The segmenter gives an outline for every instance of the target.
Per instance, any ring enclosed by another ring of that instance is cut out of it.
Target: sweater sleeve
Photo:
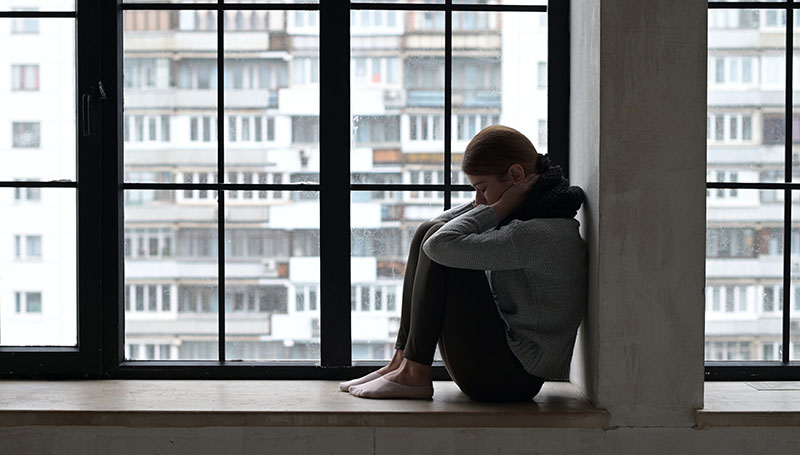
[[[494,229],[499,222],[495,212],[490,206],[481,206],[449,221],[443,226],[424,243],[423,250],[434,262],[450,267],[480,270],[508,270],[522,268],[519,250],[515,244],[511,228]]]
[[[448,210],[441,213],[432,219],[432,221],[442,222],[446,223],[459,216],[473,209],[472,202],[468,202],[458,206],[454,207]]]

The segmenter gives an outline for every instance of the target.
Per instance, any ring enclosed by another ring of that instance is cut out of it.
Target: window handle
[[[91,94],[91,88],[90,91],[81,95],[81,107],[80,111],[82,136],[90,136],[91,133],[90,128],[90,107],[92,95]]]

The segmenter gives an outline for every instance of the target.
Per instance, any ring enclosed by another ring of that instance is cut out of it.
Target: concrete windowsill
[[[423,427],[478,427],[607,428],[609,419],[607,412],[594,408],[572,384],[553,382],[547,383],[535,400],[527,403],[501,404],[476,403],[470,400],[451,382],[436,382],[434,399],[430,401],[360,399],[339,391],[337,381],[257,381],[121,380],[86,381],[0,381],[0,426],[55,425],[90,425],[142,427],[264,426]]]
[[[800,425],[800,390],[758,390],[752,387],[746,382],[705,382],[705,407],[695,412],[696,423],[699,428],[722,426],[746,427],[751,426],[766,426],[775,427]]]

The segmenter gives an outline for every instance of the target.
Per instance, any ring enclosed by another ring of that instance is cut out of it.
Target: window
[[[14,91],[39,91],[39,65],[12,65],[12,85],[11,89]]]
[[[42,236],[38,235],[14,235],[14,244],[15,258],[20,259],[38,259],[42,257]]]
[[[39,34],[39,19],[35,17],[18,17],[11,20],[11,34]],[[26,8],[14,7],[11,11],[22,11],[27,12],[36,11],[36,8]]]
[[[543,89],[547,87],[547,62],[538,62],[538,88]]]
[[[735,377],[774,379],[787,371],[791,348],[790,333],[784,333],[783,326],[789,326],[789,313],[784,314],[785,305],[793,305],[798,296],[792,277],[796,272],[796,248],[791,223],[796,217],[797,188],[792,183],[792,167],[798,158],[789,152],[800,140],[800,120],[790,107],[798,101],[789,100],[773,103],[765,98],[786,91],[786,77],[797,80],[794,54],[784,52],[780,45],[770,49],[746,42],[745,35],[760,39],[770,35],[777,36],[790,32],[794,24],[786,22],[787,4],[773,4],[777,8],[751,9],[734,1],[709,8],[708,51],[707,172],[706,185],[707,204],[706,269],[706,377],[712,379],[731,379]],[[768,366],[765,361],[779,361],[780,366]],[[793,264],[791,270],[783,267],[784,260]],[[789,190],[792,197],[784,197],[784,190]],[[787,118],[793,131],[788,135]],[[736,365],[726,362],[731,360],[741,361]],[[746,98],[753,102],[741,102]]]
[[[42,292],[15,292],[15,313],[42,314]]]
[[[13,148],[40,148],[40,123],[36,122],[13,122],[12,125]]]
[[[546,21],[547,5],[495,5],[486,10],[446,12],[461,6],[443,5],[443,11],[426,11],[422,4],[395,11],[382,8],[344,11],[311,7],[272,15],[245,4],[178,10],[172,5],[142,7],[122,2],[98,22],[122,20],[110,30],[120,30],[118,58],[102,59],[103,73],[119,60],[120,87],[105,87],[109,102],[97,104],[104,122],[92,123],[90,140],[79,139],[82,148],[78,167],[101,166],[103,175],[119,184],[120,198],[104,190],[93,206],[72,182],[17,170],[11,175],[56,187],[40,190],[18,182],[11,203],[22,209],[39,208],[63,216],[63,206],[47,192],[58,189],[79,202],[79,224],[66,219],[40,224],[42,230],[12,229],[5,245],[21,261],[46,262],[57,259],[62,240],[49,236],[52,225],[79,225],[81,264],[100,258],[98,251],[119,253],[118,264],[95,263],[78,283],[82,293],[101,281],[105,287],[81,304],[80,323],[118,335],[94,340],[82,331],[80,351],[119,353],[117,360],[91,369],[112,377],[148,376],[148,361],[194,361],[183,370],[196,378],[225,362],[225,368],[237,368],[238,361],[265,361],[264,368],[246,369],[242,374],[264,377],[302,377],[321,363],[341,367],[390,354],[402,300],[402,273],[411,230],[422,220],[470,196],[463,177],[444,167],[445,162],[457,164],[464,144],[481,129],[502,119],[512,126],[527,125],[529,138],[538,140],[538,120],[565,126],[567,118],[549,118],[546,100],[563,100],[565,54],[548,56],[547,42],[564,42],[568,18]],[[62,131],[80,131],[82,116],[63,124],[43,115],[31,118],[15,112],[6,148],[42,148],[36,159],[50,163],[47,152],[71,141],[53,136]],[[502,45],[447,53],[443,37],[446,15],[452,14],[454,42],[501,43],[507,31],[498,11],[529,21],[531,66],[504,62]],[[50,315],[65,308],[49,290],[22,288],[10,297],[17,312]],[[11,88],[44,91],[13,96],[51,96],[51,75],[21,60],[13,62]],[[521,117],[515,119],[514,86],[502,79],[507,68],[533,82],[538,102]],[[372,317],[386,328],[381,336],[359,333],[356,320],[352,337],[335,318]],[[330,128],[351,100],[351,137],[332,135]],[[333,270],[351,270],[351,283],[321,284],[318,280]],[[97,150],[91,135],[116,133],[120,146]],[[355,241],[321,244],[327,234],[349,228]],[[321,22],[346,23],[349,17],[353,27],[335,27],[336,34],[320,41]],[[355,77],[350,87],[331,87],[331,82],[349,73],[348,59]],[[101,80],[78,55],[83,82]],[[95,188],[100,178],[82,173],[81,191]],[[332,356],[319,348],[327,343],[352,347]],[[64,91],[70,100],[80,100],[87,86]],[[90,369],[65,357],[57,368]],[[349,206],[354,217],[338,219],[330,214]],[[320,309],[335,308],[335,301],[346,302],[339,317]],[[416,191],[396,188],[412,181],[427,188]],[[346,303],[347,287],[354,288],[352,316]],[[339,174],[339,189],[319,176]],[[555,161],[566,165],[565,148],[552,154]],[[536,71],[554,72],[550,86]],[[288,359],[289,368],[269,362]],[[91,47],[79,36],[79,50]],[[107,106],[124,106],[121,113]]]

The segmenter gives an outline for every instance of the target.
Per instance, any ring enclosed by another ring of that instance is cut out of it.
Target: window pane
[[[764,355],[778,355],[781,340],[783,295],[782,277],[783,269],[783,205],[782,200],[768,198],[766,190],[739,189],[737,198],[730,200],[719,200],[713,197],[708,197],[707,208],[706,269],[706,315],[705,320],[707,349],[706,360],[775,360]]]
[[[432,11],[407,12],[382,10],[378,11],[361,10],[358,14],[351,15],[351,139],[351,178],[354,183],[388,183],[386,173],[402,174],[406,165],[411,162],[431,171],[441,170],[444,160],[444,13]],[[399,180],[392,183],[409,183]]]
[[[433,196],[426,201],[419,198],[420,193],[406,192],[353,192],[351,200],[351,288],[353,301],[352,312],[352,360],[384,360],[392,357],[400,322],[403,279],[411,240],[419,224],[441,213],[444,201],[442,192],[432,192]]]
[[[248,173],[255,175],[267,171],[272,175],[289,175],[303,174],[306,181],[319,182],[319,61],[318,25],[318,11],[257,11],[239,10],[227,12],[230,24],[225,34],[225,115],[226,137],[225,160],[227,183],[231,176],[239,178]],[[229,194],[229,200],[240,200],[243,196],[242,192]],[[265,39],[287,33],[287,39]],[[271,177],[267,183],[277,183]]]
[[[319,212],[319,198],[317,192],[283,192],[283,199],[253,199],[244,204],[226,206],[226,357],[231,360],[319,360],[319,303],[317,298],[320,283]]]
[[[137,11],[125,11],[123,17],[124,127],[128,132],[124,146],[125,181],[134,182],[181,182],[182,173],[189,170],[211,172],[217,169],[217,54],[216,11]]]
[[[547,5],[547,0],[453,0],[453,4],[498,4],[521,5]]]
[[[77,320],[76,193],[74,189],[37,189],[38,199],[15,199],[13,188],[1,188],[0,193],[0,208],[4,214],[0,229],[0,244],[5,245],[6,254],[0,255],[0,270],[2,274],[0,281],[0,346],[75,346],[77,342]]]
[[[39,0],[35,1],[25,0],[18,1],[2,0],[0,3],[0,11],[75,11],[75,0]]]
[[[793,99],[792,128],[792,142],[793,146],[792,161],[792,180],[796,182],[800,176],[800,141],[800,97],[794,95]],[[792,59],[793,65],[793,79],[794,87],[800,87],[800,50],[795,48]],[[794,34],[800,33],[800,11],[795,10],[795,15]],[[800,352],[796,355],[800,356]]]
[[[215,194],[204,200],[184,198],[182,191],[154,190],[125,190],[125,238],[134,248],[125,259],[125,284],[126,300],[135,303],[125,313],[125,345],[136,345],[145,343],[166,344],[175,347],[175,360],[218,360],[218,294],[217,290],[218,266],[217,206]],[[141,359],[155,360],[146,356]],[[131,354],[128,358],[137,359]]]
[[[0,66],[6,76],[0,79],[0,97],[4,106],[14,106],[8,109],[0,109],[0,180],[74,180],[76,175],[75,60],[75,41],[63,38],[75,36],[75,20],[70,18],[52,18],[16,19],[0,18],[0,34],[3,44],[0,54]],[[35,31],[21,32],[24,21],[36,21]]]
[[[765,32],[765,10],[709,10],[708,39],[708,115],[711,120],[707,137],[707,153],[708,171],[719,176],[718,180],[730,182],[732,172],[737,171],[739,182],[770,182],[783,181],[786,133],[785,104],[785,28],[771,28]]]
[[[516,129],[528,137],[540,153],[547,153],[547,91],[544,87],[532,82],[546,77],[547,46],[547,24],[539,19],[546,13],[534,13],[454,12],[453,17],[453,152],[462,152],[475,134],[489,125],[501,123]],[[468,183],[459,179],[461,153],[454,153],[452,183]],[[476,36],[493,38],[477,40]]]
[[[789,299],[791,323],[790,328],[790,338],[791,342],[790,351],[790,360],[800,360],[800,349],[798,349],[798,343],[800,343],[800,192],[792,192],[792,224],[790,245],[791,257],[791,280],[790,299]]]

